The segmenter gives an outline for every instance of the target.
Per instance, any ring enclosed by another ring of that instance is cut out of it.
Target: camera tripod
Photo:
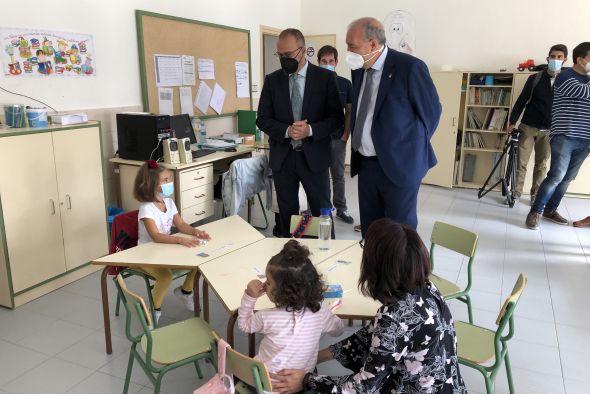
[[[508,206],[512,208],[515,202],[514,197],[516,178],[516,172],[518,160],[518,150],[520,131],[516,127],[511,131],[510,135],[505,144],[502,154],[494,166],[486,180],[478,192],[478,198],[480,199],[500,184],[502,185],[502,196],[505,196]],[[505,174],[495,184],[488,188],[487,187],[490,181],[506,155],[508,155],[508,159]]]

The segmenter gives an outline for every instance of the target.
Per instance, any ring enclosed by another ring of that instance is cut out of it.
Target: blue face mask
[[[168,182],[170,183],[165,183],[161,185],[162,191],[163,192],[159,192],[159,196],[163,198],[171,197],[174,193],[174,186],[173,182]]]
[[[319,66],[323,68],[334,72],[335,70],[335,66],[327,64],[324,64]]]
[[[559,72],[561,68],[563,61],[564,60],[554,59],[549,59],[548,62],[548,67],[549,71],[554,72]]]

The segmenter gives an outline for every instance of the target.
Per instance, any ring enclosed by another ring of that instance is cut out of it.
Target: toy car
[[[536,67],[533,59],[527,59],[524,63],[520,63],[517,68],[521,72],[527,69],[530,71],[535,71],[536,69]]]

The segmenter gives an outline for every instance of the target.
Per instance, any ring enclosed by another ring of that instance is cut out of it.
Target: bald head
[[[374,40],[381,45],[385,45],[386,41],[385,32],[383,24],[378,20],[374,18],[370,17],[363,17],[352,22],[348,27],[348,32],[357,31],[362,32],[362,36],[365,41]]]

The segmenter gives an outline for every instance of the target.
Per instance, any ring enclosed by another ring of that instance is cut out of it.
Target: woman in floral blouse
[[[299,370],[284,370],[272,376],[279,381],[273,384],[273,390],[286,394],[302,391],[321,393],[341,393],[345,394],[384,393],[410,394],[419,393],[447,393],[460,394],[467,393],[460,374],[456,351],[456,341],[452,316],[438,289],[428,281],[430,266],[428,253],[418,234],[412,229],[388,219],[381,219],[374,222],[367,231],[359,281],[359,287],[362,293],[379,301],[383,304],[378,310],[373,323],[361,329],[353,335],[319,352],[318,363],[335,358],[345,367],[355,372],[350,375],[338,377],[324,376]]]

